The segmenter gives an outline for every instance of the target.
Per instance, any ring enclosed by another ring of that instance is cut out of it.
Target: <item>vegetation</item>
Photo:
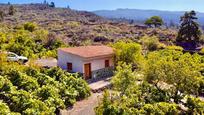
[[[194,11],[190,11],[192,12],[187,12],[184,14],[185,15],[181,17],[181,24],[180,29],[178,33],[177,40],[177,42],[191,42],[191,44],[195,44],[199,43],[201,36],[201,30],[199,29],[199,25],[195,20],[197,19],[196,14],[196,12]]]
[[[157,50],[158,48],[159,50],[159,43],[160,45],[159,40],[156,36],[151,37],[147,36],[145,36],[141,38],[140,41],[142,45],[144,50],[153,51]]]
[[[45,30],[38,27],[37,24],[29,22],[27,24],[26,22],[23,26],[19,26],[13,29],[15,30],[11,31],[5,29],[5,32],[0,32],[0,50],[4,50],[13,52],[19,54],[17,55],[22,55],[26,56],[30,58],[45,57],[55,57],[57,56],[56,51],[57,48],[65,46],[65,44],[58,38],[52,34]]]
[[[55,3],[53,2],[51,2],[49,6],[50,7],[55,8]]]
[[[4,18],[4,12],[0,10],[0,22],[2,22]]]
[[[8,14],[10,15],[14,15],[15,11],[15,10],[13,5],[12,4],[9,8],[9,10]]]
[[[161,17],[157,16],[153,16],[151,17],[145,21],[145,25],[146,25],[150,27],[156,27],[154,28],[162,26],[164,22],[163,21]]]
[[[40,28],[48,31],[51,33],[56,35],[56,38],[60,38],[65,43],[71,46],[79,46],[87,44],[95,44],[95,42],[105,44],[112,42],[116,42],[120,40],[129,38],[133,41],[138,41],[142,37],[146,35],[149,36],[156,36],[159,40],[163,38],[165,41],[169,42],[169,40],[175,40],[177,33],[175,30],[171,29],[166,30],[158,28],[142,28],[139,26],[134,26],[130,24],[126,23],[118,23],[120,22],[113,23],[102,18],[92,13],[84,11],[77,11],[66,8],[50,8],[48,3],[46,0],[44,3],[40,4],[13,5],[16,12],[12,16],[7,14],[4,15],[4,21],[0,24],[2,28],[3,27],[7,27],[8,31],[13,31],[13,28],[17,27],[24,24],[28,22],[36,23]],[[11,5],[0,5],[0,11],[4,11],[4,13],[9,12],[9,8]]]
[[[57,57],[56,49],[68,45],[75,46],[91,44],[95,42],[100,42],[104,44],[111,43],[115,51],[115,56],[116,72],[111,82],[113,85],[112,89],[104,92],[104,96],[100,104],[95,110],[97,115],[122,114],[130,115],[139,114],[194,114],[204,114],[204,102],[198,97],[204,95],[204,56],[197,54],[184,53],[182,47],[174,46],[176,32],[173,30],[165,30],[158,28],[164,24],[162,20],[159,16],[154,16],[147,20],[145,24],[154,28],[142,29],[136,26],[120,23],[112,23],[101,18],[89,12],[74,11],[67,9],[54,8],[54,1],[49,5],[46,1],[41,5],[30,4],[26,11],[22,10],[26,7],[19,5],[14,8],[5,6],[0,7],[0,40],[0,50],[10,51],[30,58],[53,57]],[[6,58],[1,53],[0,58],[0,114],[52,114],[59,109],[63,109],[72,105],[78,100],[86,98],[91,94],[86,82],[79,75],[66,72],[57,67],[48,69],[40,68],[31,63],[27,66],[21,65],[17,63],[7,62]],[[177,42],[187,41],[200,42],[200,34],[197,23],[195,22],[196,16],[194,11],[186,14],[182,19],[182,24],[177,38]],[[10,15],[5,15],[3,11],[8,10]],[[200,51],[201,55],[204,51]],[[186,31],[190,29],[190,32]]]
[[[178,47],[167,47],[166,49],[149,52],[143,61],[146,64],[140,69],[133,69],[132,63],[126,63],[126,60],[122,60],[118,65],[116,73],[112,80],[113,88],[109,91],[105,91],[103,99],[99,105],[95,110],[97,115],[109,115],[116,114],[114,115],[123,114],[131,115],[134,114],[203,114],[204,110],[203,102],[198,98],[201,93],[203,89],[204,77],[202,73],[204,65],[203,61],[204,57],[200,55],[196,54],[183,53],[182,48]],[[181,103],[185,109],[180,106]],[[123,43],[127,45],[129,43]],[[192,97],[193,94],[196,97]],[[136,55],[141,55],[139,54],[133,54]],[[120,51],[120,49],[117,51],[116,52]],[[134,51],[137,52],[137,50]]]
[[[116,54],[115,54],[116,56],[115,57],[116,65],[121,62],[124,62],[128,64],[139,65],[140,65],[140,62],[142,62],[142,57],[141,46],[139,44],[131,43],[132,42],[128,43],[126,43],[121,41],[116,43],[113,46],[113,47],[115,50]]]
[[[90,90],[86,82],[77,74],[71,74],[62,70],[58,68],[44,69],[33,65],[27,66],[20,65],[16,63],[6,62],[4,56],[1,55],[0,70],[0,108],[0,113],[5,114],[23,114],[27,115],[34,114],[39,115],[43,114],[47,114],[51,115],[54,114],[57,109],[64,109],[74,104],[77,100],[85,98],[90,95]]]

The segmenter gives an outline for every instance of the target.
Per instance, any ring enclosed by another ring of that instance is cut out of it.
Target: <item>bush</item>
[[[166,49],[170,50],[183,51],[183,48],[179,46],[167,46]]]
[[[202,115],[204,112],[204,102],[199,99],[200,98],[188,97],[187,100],[186,105],[188,108],[188,112],[187,110],[188,114],[198,114]]]
[[[144,37],[143,36],[140,40],[141,45],[142,43],[143,49],[150,51],[154,51],[158,49],[160,44],[159,43],[159,39],[157,37],[153,36],[154,37],[145,36]]]
[[[201,54],[204,54],[204,49],[203,47],[200,51]]]
[[[24,24],[24,29],[29,31],[32,32],[37,28],[37,25],[34,23],[28,22]]]

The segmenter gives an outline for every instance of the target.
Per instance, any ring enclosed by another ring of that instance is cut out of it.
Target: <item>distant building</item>
[[[82,47],[63,48],[58,49],[58,66],[61,68],[70,72],[78,72],[82,74],[83,74],[85,80],[92,79],[97,79],[103,77],[108,77],[112,75],[113,73],[113,68],[114,64],[113,59],[114,53],[112,48],[107,46],[80,46]]]

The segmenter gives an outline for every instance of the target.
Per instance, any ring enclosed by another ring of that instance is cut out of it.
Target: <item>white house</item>
[[[86,79],[95,79],[101,77],[107,77],[112,75],[113,73],[113,68],[114,64],[113,59],[114,53],[112,48],[107,46],[80,46],[82,47],[63,48],[58,49],[58,66],[63,69],[72,72],[77,72],[83,74],[85,80]]]

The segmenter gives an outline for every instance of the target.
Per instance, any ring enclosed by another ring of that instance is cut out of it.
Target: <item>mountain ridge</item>
[[[127,9],[120,8],[119,9],[113,10],[101,10],[93,11],[94,14],[110,19],[117,19],[122,18],[135,20],[140,21],[144,21],[148,18],[155,15],[160,16],[164,19],[165,22],[169,24],[172,21],[177,24],[179,23],[180,17],[181,16],[186,12],[184,11],[173,11],[159,10],[155,10],[147,9],[149,10],[137,9],[133,9],[125,8]],[[198,22],[202,25],[204,25],[204,13],[202,12],[197,12],[198,20]]]

